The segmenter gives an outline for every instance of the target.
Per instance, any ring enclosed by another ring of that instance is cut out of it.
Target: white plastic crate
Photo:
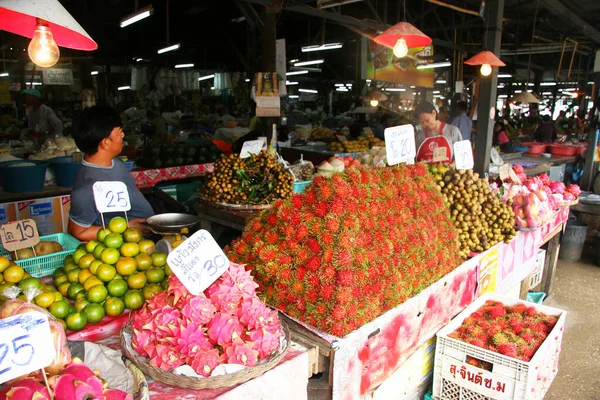
[[[532,400],[543,399],[558,370],[558,362],[566,316],[566,311],[515,299],[511,299],[491,293],[485,293],[456,317],[445,327],[437,333],[437,342],[434,368],[433,397],[439,400]],[[488,300],[497,300],[508,306],[524,303],[548,315],[560,316],[557,323],[530,361],[526,362],[468,344],[462,341],[447,337],[458,328],[466,318],[478,309]],[[467,356],[492,364],[492,372],[467,364]]]
[[[539,249],[535,257],[534,262],[535,265],[533,273],[531,275],[529,290],[533,289],[540,284],[542,280],[545,261],[546,250]]]

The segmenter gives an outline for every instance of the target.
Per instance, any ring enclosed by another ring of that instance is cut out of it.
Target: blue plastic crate
[[[306,181],[299,181],[294,183],[293,190],[294,193],[303,193],[308,185],[312,182],[312,180],[308,180]]]

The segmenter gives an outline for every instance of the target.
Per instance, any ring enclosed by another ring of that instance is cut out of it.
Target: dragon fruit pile
[[[552,330],[558,320],[558,316],[550,316],[540,312],[534,308],[523,303],[519,303],[513,306],[507,306],[500,302],[490,300],[464,320],[462,325],[448,336],[466,343],[527,362],[531,360],[537,350]]]
[[[221,364],[239,364],[249,367],[254,366],[259,360],[269,357],[279,348],[281,327],[276,311],[272,310],[259,300],[256,293],[257,285],[248,271],[238,264],[230,263],[229,269],[202,294],[195,296],[190,294],[174,274],[169,277],[169,287],[165,292],[159,293],[146,302],[143,308],[133,313],[132,321],[133,335],[132,341],[133,347],[140,355],[149,358],[151,365],[168,371],[187,363],[199,376],[211,376],[215,368]]]
[[[89,368],[78,358],[74,358],[59,374],[49,378],[48,382],[55,399],[66,400],[133,400],[132,396],[119,390],[113,389],[108,389],[105,382],[93,371]],[[5,386],[0,392],[0,399],[24,399],[47,400],[52,399],[41,375],[13,381]]]

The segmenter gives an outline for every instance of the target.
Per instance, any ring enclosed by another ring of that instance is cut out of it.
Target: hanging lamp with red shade
[[[49,67],[57,63],[60,54],[58,46],[79,50],[93,51],[97,49],[98,45],[57,0],[0,0],[0,29],[33,39],[28,48],[28,54],[34,63],[42,67]]]
[[[374,39],[376,43],[393,49],[394,55],[399,58],[405,57],[407,55],[410,48],[417,48],[426,46],[432,43],[432,39],[426,35],[410,23],[406,21],[406,1],[404,0],[403,4],[404,8],[404,20],[387,29]]]
[[[507,65],[490,51],[484,50],[475,55],[464,62],[465,64],[475,66],[481,65],[480,71],[483,76],[488,76],[491,74],[493,66],[502,67]]]

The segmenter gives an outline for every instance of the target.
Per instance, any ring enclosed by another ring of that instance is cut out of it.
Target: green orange
[[[152,262],[154,267],[164,267],[167,263],[167,254],[162,252],[156,251],[152,253]]]
[[[121,255],[125,257],[133,257],[137,256],[140,252],[139,245],[136,243],[125,243],[121,246],[120,251]]]
[[[97,272],[97,274],[96,274],[99,279],[104,282],[108,282],[112,280],[115,276],[117,271],[116,270],[114,266],[107,264],[102,264],[98,267]]]
[[[78,282],[78,278],[79,274],[81,271],[79,268],[69,271],[67,274],[68,281],[71,283],[75,283]]]
[[[93,323],[101,321],[105,315],[105,310],[103,306],[99,304],[97,304],[89,303],[83,310],[83,311],[86,316],[89,323]]]
[[[107,288],[108,292],[111,297],[122,297],[127,292],[128,288],[127,282],[125,280],[119,279],[117,280],[113,280],[108,283]]]
[[[108,292],[107,288],[103,285],[95,285],[90,288],[87,292],[87,293],[86,297],[89,302],[94,303],[100,303],[104,301],[107,297],[108,296]]]
[[[90,270],[91,269],[84,269],[83,271],[82,269],[78,276],[78,282],[83,285],[86,280],[94,275],[92,273]]]
[[[147,300],[151,299],[154,295],[163,291],[163,289],[160,285],[150,283],[152,284],[147,284],[142,290],[145,299]]]
[[[58,318],[64,319],[68,314],[70,310],[70,305],[68,301],[64,300],[59,300],[61,301],[55,301],[49,308],[50,313],[55,317]]]
[[[72,255],[74,263],[78,264],[79,260],[86,254],[87,254],[87,251],[85,250],[85,246],[82,248],[78,247],[74,252]]]
[[[141,253],[147,254],[151,255],[155,250],[155,244],[152,240],[144,239],[146,240],[142,240],[138,243],[140,250]]]
[[[130,288],[135,289],[142,289],[145,285],[147,281],[146,273],[142,272],[137,272],[127,277],[127,283]]]
[[[128,257],[123,257],[118,260],[118,261],[116,265],[116,269],[119,274],[123,276],[127,276],[133,274],[137,269],[137,265],[134,258]]]
[[[104,308],[106,313],[106,315],[113,316],[118,316],[122,314],[125,308],[125,305],[123,301],[119,298],[114,297],[111,297],[107,298],[104,304]]]
[[[86,251],[89,253],[93,253],[93,252],[95,248],[99,243],[99,241],[95,240],[90,240],[86,245]]]
[[[90,289],[92,287],[96,285],[103,285],[103,283],[101,280],[94,276],[90,276],[83,284],[83,286],[86,291]]]
[[[107,235],[104,240],[104,244],[107,248],[111,248],[118,249],[123,245],[123,238],[121,234],[113,232]]]
[[[102,251],[101,258],[102,262],[108,264],[112,265],[116,264],[119,260],[120,256],[120,254],[118,250],[114,248],[107,248]]]
[[[101,228],[97,233],[97,240],[101,243],[103,242],[106,236],[107,235],[111,233],[110,229],[106,228]]]
[[[159,268],[150,268],[145,272],[147,279],[148,283],[155,283],[157,284],[162,282],[165,278],[165,273],[163,269]]]
[[[113,217],[109,223],[108,228],[113,232],[121,234],[122,233],[126,231],[127,227],[127,222],[125,218],[121,217]]]
[[[131,310],[136,310],[140,309],[143,305],[145,300],[143,295],[141,291],[137,290],[129,290],[125,295],[123,300],[124,300],[125,307]]]
[[[84,286],[78,283],[72,283],[68,289],[67,291],[67,295],[70,299],[74,300],[77,298],[77,294],[82,291],[84,291]]]
[[[137,269],[141,271],[145,271],[152,267],[152,259],[150,255],[143,253],[141,253],[134,257],[137,264]]]
[[[129,227],[131,228],[127,228],[123,234],[124,240],[127,243],[136,243],[140,242],[143,238],[143,235],[140,229]]]
[[[104,244],[98,244],[95,248],[93,254],[95,258],[99,260],[101,259],[101,255],[104,249],[106,249],[106,245],[105,247]]]
[[[98,267],[103,264],[101,260],[97,259],[96,259],[90,264],[89,269],[92,274],[96,275]]]
[[[68,315],[65,320],[68,330],[79,331],[84,329],[87,323],[87,318],[85,314],[81,312],[77,312]]]

